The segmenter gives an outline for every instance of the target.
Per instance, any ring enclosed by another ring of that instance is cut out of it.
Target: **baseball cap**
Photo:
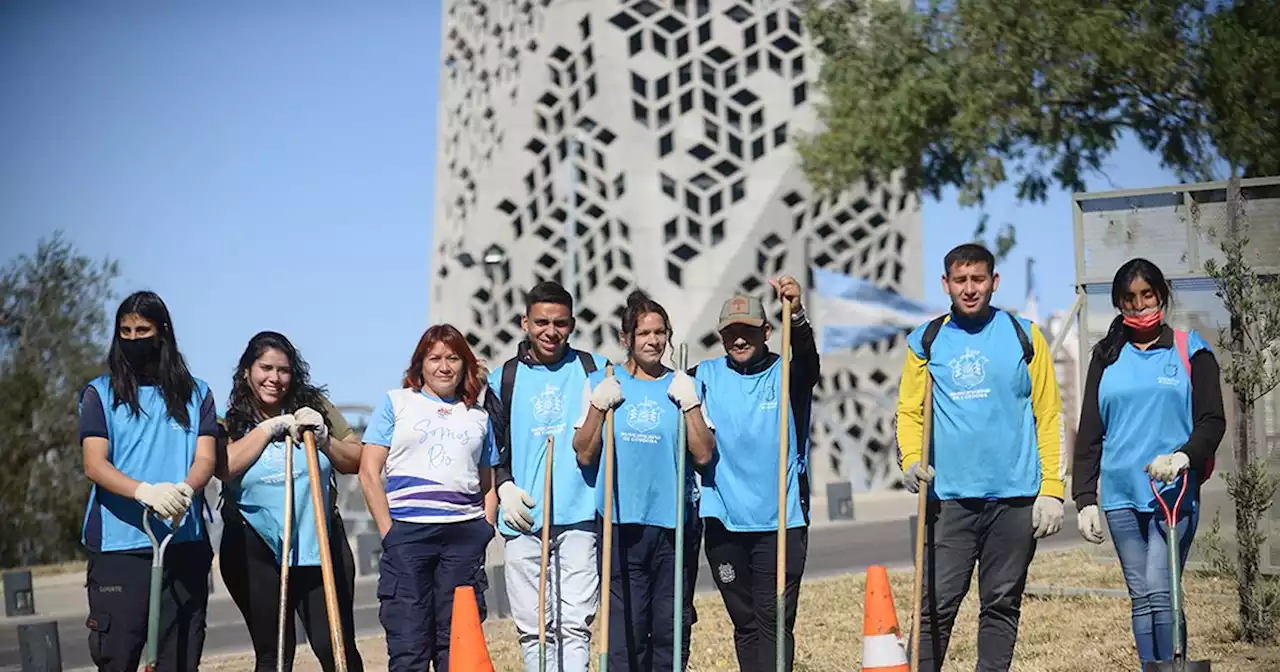
[[[765,323],[765,312],[762,302],[756,297],[745,295],[734,295],[724,302],[720,311],[717,331],[722,330],[732,324],[742,324],[754,327],[762,327]]]

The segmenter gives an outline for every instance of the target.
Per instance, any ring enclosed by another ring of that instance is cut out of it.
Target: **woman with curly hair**
[[[385,630],[390,672],[425,671],[432,662],[437,672],[448,671],[453,597],[456,586],[474,587],[482,620],[485,614],[484,552],[493,536],[497,502],[492,493],[492,468],[499,460],[483,392],[488,389],[478,362],[462,334],[454,327],[444,323],[427,329],[412,354],[401,388],[388,392],[370,418],[360,468],[360,479],[370,511],[383,538],[377,595],[381,603],[379,618]]]
[[[284,335],[266,330],[252,337],[240,359],[234,377],[225,421],[228,444],[219,452],[218,476],[224,483],[222,510],[224,524],[220,552],[221,573],[228,590],[246,620],[256,657],[256,671],[277,670],[280,568],[285,555],[290,563],[287,611],[299,614],[313,651],[326,672],[335,669],[320,566],[321,552],[332,553],[348,670],[362,671],[362,661],[355,643],[352,609],[355,563],[334,498],[331,472],[356,473],[362,447],[344,418],[325,397],[322,389],[310,383],[308,364]],[[320,549],[301,434],[308,429],[314,432],[324,501],[329,512],[330,549]],[[283,550],[286,434],[293,436],[293,531],[291,548]],[[291,669],[296,645],[293,617],[285,625],[285,669]]]
[[[82,541],[89,554],[87,567],[89,650],[96,667],[105,670],[137,670],[147,637],[149,585],[153,550],[143,525],[149,525],[156,536],[173,535],[165,556],[157,657],[159,670],[197,670],[204,642],[209,573],[212,555],[202,511],[204,503],[203,491],[214,470],[217,428],[215,403],[207,383],[192,376],[178,348],[169,311],[158,295],[145,291],[132,294],[119,305],[108,357],[109,373],[92,380],[80,395],[79,434],[82,443],[85,475],[93,484],[83,522]]]

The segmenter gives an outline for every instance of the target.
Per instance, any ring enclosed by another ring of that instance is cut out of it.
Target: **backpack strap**
[[[943,315],[935,318],[928,323],[922,337],[922,345],[925,361],[931,360],[931,347],[946,319],[947,315]]]
[[[1189,384],[1190,383],[1191,367],[1189,356],[1189,335],[1187,331],[1173,328],[1174,343],[1188,377]]]
[[[1024,362],[1029,366],[1033,360],[1034,354],[1034,348],[1025,330],[1018,319],[1011,313],[1006,312],[1013,325],[1022,348]]]
[[[579,350],[578,355],[581,364],[585,372],[588,376],[597,370],[596,363],[590,353]]]
[[[502,407],[502,426],[497,439],[499,451],[505,455],[509,455],[511,448],[510,430],[511,424],[512,402],[516,374],[518,366],[518,359],[513,357],[505,362],[502,369],[499,397]]]

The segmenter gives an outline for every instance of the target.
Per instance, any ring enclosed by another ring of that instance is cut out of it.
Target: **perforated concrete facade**
[[[792,136],[814,128],[813,97],[817,69],[794,2],[550,0],[455,0],[445,2],[432,320],[455,323],[492,365],[510,357],[519,339],[524,290],[543,279],[563,280],[566,250],[575,249],[573,291],[580,321],[574,344],[621,360],[616,324],[627,293],[640,286],[669,309],[677,341],[688,342],[691,362],[722,354],[714,328],[721,301],[736,290],[760,294],[777,319],[781,310],[766,279],[785,272],[811,284],[809,268],[822,267],[870,278],[909,297],[920,297],[918,200],[891,185],[863,186],[833,201],[814,198],[799,167]],[[825,358],[812,461],[816,496],[824,494],[826,482],[853,480],[855,490],[883,487],[894,479],[892,407],[904,350],[901,337]],[[572,157],[573,179],[566,161],[575,133],[580,143]],[[568,221],[575,221],[576,240],[566,240]],[[566,193],[573,190],[575,207],[568,213]]]

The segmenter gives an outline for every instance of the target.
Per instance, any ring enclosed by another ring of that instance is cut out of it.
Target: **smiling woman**
[[[257,671],[277,668],[281,569],[286,555],[289,565],[287,606],[301,615],[312,648],[325,671],[335,669],[320,567],[321,553],[332,553],[335,575],[341,577],[336,586],[348,670],[362,670],[362,662],[354,640],[352,601],[354,581],[354,560],[334,498],[333,472],[352,473],[358,469],[361,446],[345,419],[310,381],[308,364],[285,335],[265,330],[250,339],[236,367],[226,420],[228,442],[219,442],[217,474],[225,486],[221,509],[224,522],[219,565],[229,592],[244,616],[255,651]],[[323,501],[329,512],[330,548],[320,549],[301,434],[306,430],[314,431]],[[292,542],[284,549],[286,483],[293,479]],[[296,649],[295,618],[285,620],[284,657],[289,668]],[[292,474],[285,471],[285,454],[294,449]],[[287,434],[295,440],[292,447],[284,440]]]
[[[487,389],[481,368],[464,337],[454,326],[443,324],[430,327],[420,339],[410,359],[401,388],[388,392],[369,420],[360,467],[360,480],[370,512],[383,538],[377,595],[381,603],[379,618],[386,632],[390,671],[425,670],[432,661],[437,670],[448,670],[453,596],[456,587],[474,587],[482,621],[485,614],[484,594],[487,583],[483,566],[486,548],[493,536],[497,501],[492,493],[492,466],[499,461],[486,400]]]

